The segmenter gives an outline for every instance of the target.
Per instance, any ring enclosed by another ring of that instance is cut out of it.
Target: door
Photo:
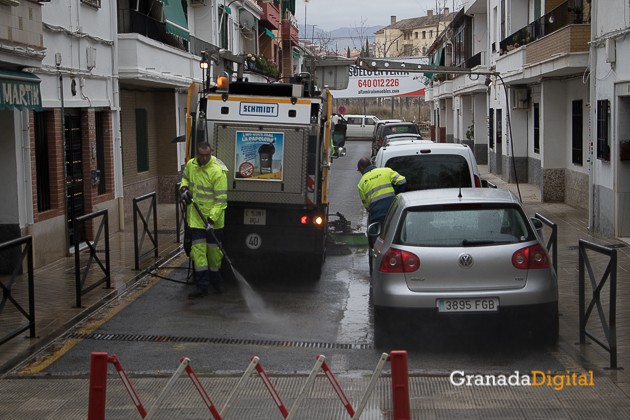
[[[65,154],[67,215],[69,248],[73,246],[74,236],[72,221],[75,218],[85,214],[84,207],[83,173],[82,151],[81,120],[79,115],[70,115],[65,117]]]

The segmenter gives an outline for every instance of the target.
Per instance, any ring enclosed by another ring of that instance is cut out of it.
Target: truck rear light
[[[402,250],[391,248],[385,253],[380,265],[379,271],[385,273],[409,273],[417,271],[420,266],[420,260],[415,254]]]
[[[549,260],[546,250],[541,245],[537,244],[532,246],[520,249],[515,252],[512,257],[512,263],[515,268],[520,269],[546,269],[550,267]]]
[[[302,215],[300,219],[300,223],[303,225],[305,225],[309,223],[309,216],[305,215]]]
[[[324,222],[324,218],[321,216],[317,216],[313,219],[313,223],[317,225],[322,225]]]

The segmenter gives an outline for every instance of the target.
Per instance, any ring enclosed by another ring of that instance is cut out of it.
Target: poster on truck
[[[425,84],[425,78],[423,73],[394,70],[369,70],[352,65],[348,67],[349,77],[348,88],[341,90],[330,90],[334,98],[361,98],[415,96],[424,96]],[[402,59],[388,58],[391,62],[398,61],[404,61],[405,63],[420,64],[428,64],[428,58],[424,57],[418,58],[406,58]]]
[[[284,133],[255,131],[237,131],[236,136],[235,171],[234,178],[241,180],[253,180],[282,181],[283,173]]]

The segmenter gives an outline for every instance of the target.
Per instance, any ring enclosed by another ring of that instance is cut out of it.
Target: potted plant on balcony
[[[274,78],[278,78],[280,74],[277,65],[263,57],[257,57],[256,62],[257,67],[259,68],[262,74]]]

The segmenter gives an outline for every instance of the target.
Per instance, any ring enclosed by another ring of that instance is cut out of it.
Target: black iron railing
[[[74,243],[75,267],[75,283],[76,307],[80,309],[82,296],[100,285],[106,282],[106,288],[111,288],[111,277],[110,254],[109,233],[108,210],[104,209],[99,211],[78,217],[73,219],[72,223],[75,234],[73,236]],[[82,240],[80,233],[85,231],[81,228],[88,221],[94,220],[99,217],[102,217],[93,241],[86,240]],[[88,286],[85,285],[94,261],[102,271],[103,277],[93,282]],[[89,258],[83,269],[81,267],[81,257],[80,246],[81,242],[86,243],[89,250]],[[104,250],[99,250],[100,239],[104,232]],[[104,252],[105,256],[105,260],[104,265],[101,258],[98,254]]]
[[[585,344],[587,336],[610,353],[610,369],[617,369],[617,344],[616,321],[617,275],[617,250],[612,248],[599,245],[583,240],[579,240],[579,328],[580,344]],[[609,257],[609,261],[601,278],[597,280],[587,253],[587,249]],[[596,307],[607,344],[601,341],[586,330],[587,324],[595,306]],[[602,302],[602,290],[606,284],[609,279],[608,315],[606,315]],[[591,288],[591,299],[587,308],[586,301],[585,268],[588,272]]]
[[[549,235],[549,239],[546,244],[546,248],[548,252],[552,255],[552,263],[557,274],[558,272],[558,260],[557,237],[557,224],[552,222],[540,214],[536,212],[535,218],[539,219],[543,224],[551,228],[551,235]]]
[[[575,24],[584,23],[584,17],[581,7],[576,6],[577,2],[574,0],[570,0],[561,4],[550,12],[510,35],[500,42],[500,53],[503,54],[514,48],[520,47],[552,33],[570,24]]]
[[[118,33],[136,33],[179,49],[184,51],[188,51],[188,42],[180,38],[166,32],[166,23],[154,19],[146,15],[133,10],[125,9],[119,9],[118,17],[119,21],[118,28]]]
[[[481,65],[484,52],[478,52],[478,53],[470,57],[462,63],[458,66],[466,69],[470,69]]]
[[[15,265],[10,277],[8,280],[0,280],[0,287],[2,290],[2,298],[0,302],[0,321],[5,327],[3,330],[10,328],[9,323],[2,320],[4,311],[7,303],[10,303],[14,309],[26,318],[27,323],[23,326],[19,326],[0,337],[0,346],[25,331],[29,329],[29,338],[36,338],[35,325],[34,273],[33,266],[33,259],[32,236],[27,236],[9,241],[0,244],[0,253],[4,253],[14,251],[14,248],[18,248],[18,252],[21,251],[21,257],[15,261]],[[22,270],[25,257],[27,261],[28,301],[28,311],[23,307],[13,294],[13,287],[17,281],[23,278]]]
[[[141,259],[153,252],[155,258],[158,258],[158,237],[157,212],[156,193],[152,192],[135,198],[133,200],[134,249],[135,263],[135,270],[140,270],[140,259]],[[149,204],[145,214],[143,214],[138,203],[149,200]],[[142,253],[144,246],[144,241],[147,237],[150,240],[152,247]],[[138,218],[142,223],[142,231],[139,238],[138,225]],[[149,225],[152,224],[152,229]]]

